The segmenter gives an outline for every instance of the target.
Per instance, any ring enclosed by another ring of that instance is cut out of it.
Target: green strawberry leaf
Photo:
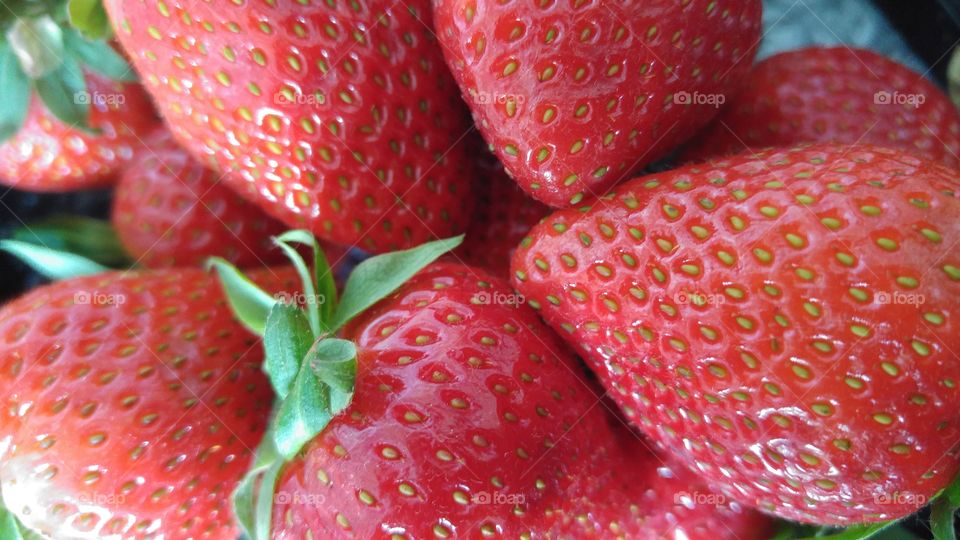
[[[85,36],[90,39],[104,39],[110,36],[111,29],[108,17],[101,0],[69,0],[67,7],[67,11],[69,19],[71,25],[78,30]]]
[[[15,514],[0,504],[0,538],[7,540],[44,540],[43,536],[24,525],[15,515]]]
[[[206,267],[215,269],[229,304],[239,321],[253,333],[260,336],[264,335],[268,315],[274,304],[279,301],[276,297],[272,296],[255,284],[238,270],[234,265],[219,257],[214,257],[207,260]]]
[[[95,72],[113,80],[128,82],[136,82],[138,78],[135,72],[125,58],[114,50],[108,42],[100,40],[93,41],[86,39],[74,30],[70,29],[64,29],[64,44],[67,51],[86,67]],[[98,5],[100,0],[96,0]]]
[[[62,29],[51,17],[44,15],[36,17],[18,17],[6,34],[7,41],[18,59],[23,72],[31,79],[39,79],[49,75],[61,68],[64,55]]]
[[[41,77],[34,80],[34,88],[48,110],[64,124],[90,132],[95,132],[89,125],[89,120],[91,97],[87,90],[84,77],[79,64],[72,56],[67,56],[62,59],[61,65],[55,70]]]
[[[279,247],[291,262],[301,278],[303,290],[305,310],[314,338],[319,338],[322,331],[326,330],[321,317],[319,306],[326,302],[326,298],[317,295],[317,287],[315,277],[301,255],[289,242],[290,234],[300,231],[291,231],[273,239],[275,245]],[[314,246],[314,253],[320,252],[319,246],[314,238],[309,233],[307,237]]]
[[[268,315],[263,340],[265,355],[263,368],[270,380],[278,399],[286,398],[293,382],[297,376],[301,364],[313,342],[311,329],[303,311],[293,306],[279,302],[274,304]]]
[[[8,239],[0,241],[0,249],[7,252],[16,257],[40,274],[52,280],[60,280],[80,276],[98,274],[110,269],[82,256],[75,254],[56,250],[26,242]]]
[[[334,276],[324,252],[316,238],[307,230],[291,230],[279,236],[277,240],[286,243],[297,243],[310,247],[314,255],[313,267],[316,287],[316,299],[319,305],[319,313],[321,321],[330,321],[337,304],[337,291]]]
[[[282,457],[289,462],[303,447],[325,428],[329,421],[349,405],[352,398],[356,368],[356,348],[352,342],[338,339],[323,339],[314,344],[304,359],[287,396],[280,404],[272,427],[274,444]]]
[[[109,222],[84,216],[54,215],[15,230],[12,235],[13,239],[79,255],[87,258],[105,266],[129,268],[133,263],[122,246],[113,227]]]
[[[837,532],[828,534],[818,534],[804,540],[822,539],[820,540],[865,540],[875,536],[897,523],[897,521],[889,521],[885,522],[863,525],[852,526]]]
[[[278,455],[272,441],[272,437],[268,431],[263,438],[257,450],[252,468],[240,482],[232,495],[232,502],[236,518],[246,536],[252,540],[270,540],[269,535],[270,523],[272,515],[272,504],[264,505],[259,501],[273,501],[276,479],[284,463],[278,460]],[[259,490],[257,483],[260,479]],[[269,493],[265,492],[269,486]]]
[[[389,295],[418,272],[444,254],[460,245],[463,240],[462,236],[426,243],[411,249],[375,256],[359,264],[349,276],[339,305],[329,325],[330,331],[335,331],[368,308]]]
[[[954,525],[956,511],[960,508],[960,475],[935,498],[931,506],[930,525],[934,540],[956,540],[955,528]]]
[[[0,46],[0,87],[4,91],[3,99],[0,99],[0,143],[12,137],[21,127],[25,120],[29,106],[30,98],[30,80],[23,71],[13,50],[9,45],[3,42]]]

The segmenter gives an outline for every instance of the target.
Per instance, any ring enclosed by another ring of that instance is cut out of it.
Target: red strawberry
[[[125,248],[138,263],[148,267],[201,266],[208,257],[219,256],[241,267],[261,266],[284,260],[282,253],[272,245],[270,238],[283,232],[283,226],[222,184],[220,175],[205,167],[180,148],[166,130],[160,130],[148,139],[147,145],[124,172],[115,192],[112,220],[117,233]]]
[[[87,87],[83,96],[90,106],[89,126],[100,131],[94,134],[58,120],[36,96],[31,99],[25,122],[13,137],[0,144],[0,183],[23,190],[57,192],[106,186],[116,180],[116,175],[131,158],[139,144],[139,139],[156,126],[158,121],[149,98],[138,84],[114,81],[87,71],[85,75]]]
[[[960,166],[960,115],[946,95],[922,76],[885,57],[870,51],[836,47],[804,49],[778,54],[759,63],[746,79],[743,91],[734,98],[717,118],[685,149],[685,158],[697,160],[771,146],[788,146],[806,142],[830,142],[875,144],[909,151],[952,167]]]
[[[537,226],[514,256],[515,284],[528,301],[583,354],[630,419],[650,437],[673,451],[734,499],[800,521],[841,524],[890,519],[910,514],[952,480],[960,468],[954,446],[960,435],[960,419],[955,405],[960,398],[960,366],[953,351],[960,350],[955,321],[960,283],[960,206],[955,171],[892,149],[825,145],[744,156],[700,166],[691,166],[630,181],[585,211],[571,209],[556,213]]]
[[[0,309],[0,371],[4,412],[0,424],[4,448],[0,464],[4,502],[27,526],[56,538],[103,537],[236,539],[237,533],[227,499],[246,469],[267,421],[272,393],[260,369],[262,351],[255,337],[234,321],[214,278],[199,270],[172,270],[153,272],[111,273],[63,281],[37,289]],[[288,270],[260,273],[257,281],[277,291],[295,274]]]
[[[648,0],[641,2],[560,1],[544,0],[535,3],[481,2],[474,0],[435,0],[435,24],[444,52],[482,133],[512,176],[534,197],[553,206],[565,206],[603,192],[629,173],[662,156],[692,135],[715,114],[716,106],[700,102],[731,91],[749,67],[760,35],[761,2],[757,0]]]
[[[474,191],[477,195],[476,206],[460,252],[464,261],[470,264],[488,269],[496,275],[505,276],[509,274],[510,259],[517,245],[526,235],[532,226],[549,213],[548,207],[528,197],[504,171],[502,165],[492,156],[483,151],[482,159],[478,159],[478,176]]]
[[[299,3],[240,3],[223,0],[196,3],[110,0],[106,3],[121,43],[130,54],[175,135],[193,154],[216,162],[228,181],[274,216],[291,226],[309,228],[324,239],[377,252],[416,245],[434,236],[444,237],[463,229],[469,216],[469,180],[463,168],[466,153],[460,140],[470,128],[429,26],[429,3],[425,0],[399,5],[383,0]]]
[[[274,501],[273,538],[428,538],[502,536],[594,537],[659,538],[669,536],[693,538],[761,538],[758,516],[734,508],[721,510],[705,505],[682,506],[682,492],[696,489],[687,476],[673,480],[662,478],[659,460],[621,426],[618,432],[589,384],[583,380],[574,357],[528,307],[509,302],[516,298],[506,282],[461,265],[438,263],[419,273],[398,291],[354,320],[341,335],[355,342],[358,352],[354,403],[332,421],[281,474]]]

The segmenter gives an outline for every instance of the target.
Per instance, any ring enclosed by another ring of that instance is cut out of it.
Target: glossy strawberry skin
[[[617,2],[544,0],[533,3],[435,0],[435,26],[448,63],[483,135],[514,178],[533,197],[558,208],[604,193],[608,188],[689,138],[717,112],[716,105],[683,103],[683,94],[712,95],[730,93],[750,66],[760,34],[761,2],[755,0],[693,1],[652,0]]]
[[[725,522],[744,535],[745,523],[756,523],[757,516],[739,509],[689,508],[656,500],[646,505],[645,493],[660,463],[635,436],[613,422],[567,349],[527,306],[507,303],[513,293],[506,282],[460,264],[440,263],[427,268],[396,293],[361,316],[345,330],[344,337],[356,341],[359,350],[357,384],[353,403],[281,473],[275,499],[273,536],[278,539],[322,538],[386,538],[479,537],[497,531],[506,539],[525,533],[601,538],[608,530],[617,530],[631,538],[655,538],[675,528],[668,512],[676,512],[682,529],[689,527],[693,538],[698,527]],[[673,489],[691,489],[688,483],[676,481]]]
[[[215,163],[234,187],[292,228],[308,228],[328,241],[376,252],[415,246],[433,237],[448,237],[463,231],[470,213],[469,182],[461,139],[469,129],[467,118],[429,27],[429,4],[424,0],[398,5],[380,0],[310,4],[218,1],[201,2],[106,1],[119,38],[177,138],[203,162]]]
[[[742,152],[748,147],[753,149],[818,142],[875,144],[904,150],[952,167],[960,166],[960,116],[948,96],[921,75],[881,55],[867,50],[838,47],[802,49],[779,54],[760,62],[747,77],[742,90],[713,122],[684,149],[685,160],[699,160]],[[895,95],[910,97],[922,96],[912,102],[892,103]]]
[[[3,413],[0,423],[4,448],[0,464],[5,504],[29,526],[56,538],[139,537],[237,539],[228,497],[248,466],[252,450],[258,444],[270,412],[273,391],[260,370],[263,350],[256,339],[233,320],[214,277],[199,270],[170,270],[105,274],[76,278],[41,287],[5,306],[0,313],[0,358]],[[255,273],[252,277],[269,291],[287,290],[295,274],[285,269]]]
[[[149,268],[160,268],[182,266],[202,266],[208,257],[219,256],[242,268],[275,264],[283,260],[283,253],[272,245],[271,237],[281,234],[285,229],[281,223],[269,217],[259,208],[235,193],[222,182],[220,175],[198,162],[176,143],[167,130],[159,130],[145,141],[146,147],[142,149],[121,175],[115,192],[111,220],[124,247],[139,264]]]
[[[0,145],[0,184],[28,191],[58,192],[101,187],[113,183],[122,167],[131,159],[139,144],[139,139],[160,123],[145,91],[137,84],[116,82],[88,72],[85,76],[87,91],[91,95],[90,126],[102,132],[94,135],[68,126],[55,118],[40,102],[36,95],[32,98],[25,123],[13,137]]]
[[[826,145],[737,157],[629,181],[585,212],[572,209],[558,212],[536,227],[513,258],[514,283],[551,325],[578,347],[628,417],[651,438],[673,451],[734,499],[799,521],[844,524],[891,519],[912,513],[955,476],[960,464],[952,449],[960,434],[956,406],[960,368],[952,351],[959,350],[955,321],[960,283],[960,210],[955,191],[959,185],[952,170],[890,149]]]

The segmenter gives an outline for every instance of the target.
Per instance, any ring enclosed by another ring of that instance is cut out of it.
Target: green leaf
[[[44,15],[37,17],[18,17],[6,34],[7,41],[15,54],[24,73],[31,79],[39,79],[55,72],[61,67],[64,55],[62,29],[51,17]]]
[[[82,64],[91,70],[113,80],[128,82],[136,82],[138,78],[136,73],[123,56],[118,53],[105,41],[92,41],[85,39],[75,31],[67,28],[64,32],[64,43],[67,51],[71,54]]]
[[[313,342],[313,336],[308,322],[302,310],[278,301],[271,309],[267,318],[263,341],[265,354],[264,368],[279,399],[287,398],[290,387],[297,375],[301,365]]]
[[[318,241],[308,230],[291,230],[279,236],[278,240],[287,243],[297,243],[310,247],[314,255],[313,265],[316,288],[317,299],[323,301],[319,303],[320,321],[330,322],[337,304],[337,291],[334,276],[324,252]]]
[[[108,37],[111,33],[111,29],[105,8],[103,7],[102,0],[69,0],[67,8],[70,24],[85,36],[90,39],[103,39]]]
[[[307,354],[287,397],[281,402],[272,426],[274,443],[280,455],[287,461],[292,460],[302,448],[327,426],[330,420],[345,408],[352,398],[356,366],[356,351],[351,341],[334,339],[324,339],[316,343]]]
[[[216,270],[229,304],[240,322],[253,333],[263,336],[268,316],[273,305],[278,302],[277,298],[267,293],[238,270],[234,265],[219,257],[213,257],[207,261],[206,265],[208,269],[212,268]]]
[[[80,276],[98,274],[110,269],[79,255],[55,250],[30,243],[9,239],[0,241],[0,248],[16,257],[42,275],[52,280],[60,280]]]
[[[59,68],[48,74],[34,80],[34,87],[43,103],[51,113],[66,125],[90,131],[89,119],[91,96],[87,90],[84,78],[78,62],[71,56],[65,56]]]
[[[865,540],[873,537],[897,523],[897,521],[889,521],[885,522],[865,525],[852,526],[838,532],[826,535],[818,535],[814,537],[810,537],[806,540],[811,540],[814,538],[818,538],[822,540]]]
[[[129,267],[132,263],[121,244],[113,227],[109,222],[84,216],[54,215],[13,231],[12,237],[17,240],[79,255],[109,267]]]
[[[0,46],[0,86],[3,90],[3,99],[0,99],[0,142],[7,140],[19,130],[25,121],[30,101],[30,80],[23,71],[15,54],[9,45],[3,42]]]
[[[247,537],[253,540],[270,540],[269,533],[273,504],[263,505],[259,502],[265,500],[272,502],[275,489],[276,479],[284,463],[278,460],[278,455],[272,441],[272,437],[268,431],[262,440],[258,448],[252,468],[240,482],[232,495],[232,502],[236,518]],[[271,488],[269,493],[265,492],[267,487]],[[261,480],[258,490],[257,480]]]
[[[331,331],[335,331],[359,314],[393,292],[419,271],[447,252],[459,246],[464,241],[462,236],[426,243],[408,250],[390,253],[373,257],[359,264],[348,278],[341,301],[329,326]]]
[[[44,537],[25,526],[15,515],[4,507],[0,505],[0,537],[4,540],[43,540]]]
[[[319,297],[316,292],[316,283],[313,275],[299,252],[284,239],[284,234],[273,239],[275,244],[280,248],[291,262],[301,279],[306,313],[314,338],[319,338],[322,331],[326,330],[320,315],[319,305],[325,302],[325,298]]]

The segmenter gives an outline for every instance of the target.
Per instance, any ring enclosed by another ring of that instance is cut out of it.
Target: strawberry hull
[[[843,525],[898,518],[915,512],[953,479],[960,467],[954,446],[960,435],[955,402],[960,399],[956,299],[960,291],[960,208],[955,171],[900,152],[880,148],[821,145],[731,158],[631,180],[584,212],[572,209],[555,213],[534,229],[513,257],[514,284],[547,321],[581,351],[631,422],[733,499],[797,521]]]

